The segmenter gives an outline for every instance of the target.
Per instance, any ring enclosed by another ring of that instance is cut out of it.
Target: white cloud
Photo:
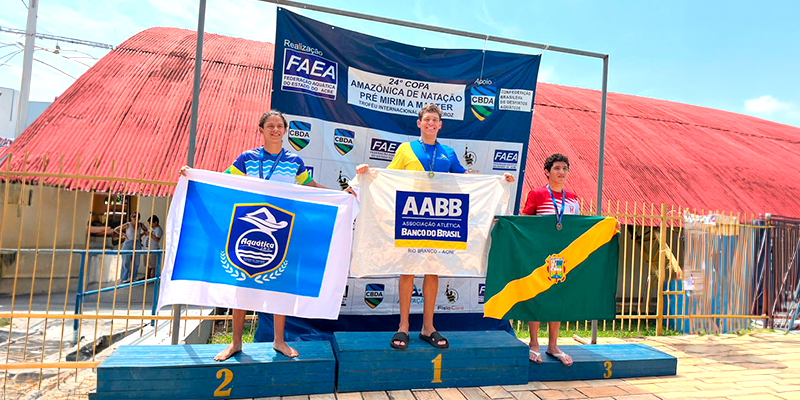
[[[800,126],[800,107],[791,102],[781,101],[769,95],[766,95],[744,101],[744,107],[745,113],[761,118],[777,122],[796,126]]]
[[[477,3],[479,12],[475,13],[475,17],[481,22],[488,26],[493,30],[499,33],[500,36],[511,38],[521,37],[521,31],[518,26],[510,25],[504,21],[499,21],[492,16],[491,11],[499,9],[494,6],[490,7],[487,1],[481,0]]]
[[[793,104],[781,101],[769,95],[765,95],[752,99],[746,100],[744,104],[745,105],[745,109],[748,113],[769,115],[778,112],[787,112],[794,115],[791,111],[795,108]]]
[[[276,22],[276,5],[255,1],[227,0],[216,0],[208,4],[206,15],[206,32],[266,42],[274,42]],[[196,25],[196,11],[193,17]],[[191,28],[196,30],[196,26]]]

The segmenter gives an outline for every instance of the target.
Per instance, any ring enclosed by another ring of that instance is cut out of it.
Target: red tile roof
[[[707,209],[800,216],[800,129],[738,114],[683,104],[620,94],[609,93],[608,106],[604,200],[663,203]],[[77,157],[81,156],[80,174],[176,181],[178,168],[186,162],[196,33],[174,28],[152,28],[135,35],[97,62],[58,98],[4,153],[13,152],[11,170],[22,170],[22,154],[29,153],[27,171],[42,171],[43,156],[48,155],[47,172],[58,172],[58,157],[63,154],[63,172],[75,174]],[[256,122],[261,113],[270,108],[273,44],[209,34],[205,35],[203,71],[195,164],[200,169],[223,170],[242,150],[259,145]],[[543,160],[554,151],[570,156],[571,170],[568,186],[586,200],[596,198],[596,188],[600,95],[597,91],[542,83],[538,85],[523,193],[545,182],[541,172]],[[70,187],[108,189],[107,184],[69,181]],[[162,195],[168,190],[129,186],[123,190]],[[56,178],[46,178],[46,183],[58,183]]]

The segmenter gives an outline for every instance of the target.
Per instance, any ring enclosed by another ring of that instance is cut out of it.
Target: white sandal
[[[543,362],[541,360],[541,353],[533,350],[531,349],[529,349],[529,353],[534,355],[535,357],[539,359],[539,361],[532,361],[538,363],[539,363]]]
[[[563,365],[567,367],[571,366],[573,362],[571,360],[569,364],[565,364],[565,359],[567,356],[567,354],[563,352],[555,353],[546,352],[546,354],[559,359],[562,363]]]

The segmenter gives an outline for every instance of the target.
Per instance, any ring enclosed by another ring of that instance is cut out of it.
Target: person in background
[[[163,235],[163,230],[158,223],[160,223],[159,218],[155,215],[153,215],[147,220],[150,224],[150,231],[143,237],[143,244],[146,252],[149,252],[147,266],[148,268],[146,278],[156,277],[156,269],[160,267],[156,263],[160,258],[157,254],[152,252],[161,249],[161,242]]]
[[[140,251],[142,250],[141,237],[148,233],[148,229],[140,220],[140,215],[137,211],[129,215],[130,220],[113,230],[116,234],[121,235],[124,240],[120,250],[136,250],[136,257],[132,254],[123,254],[122,268],[120,277],[121,283],[128,283],[136,278],[138,272]],[[131,264],[133,264],[133,268],[131,271]]]

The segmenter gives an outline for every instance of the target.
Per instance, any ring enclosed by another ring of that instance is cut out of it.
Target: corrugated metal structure
[[[43,171],[43,157],[47,156],[46,172],[58,173],[58,158],[63,154],[63,173],[76,173],[77,161],[80,156],[80,174],[176,182],[178,168],[186,163],[187,156],[196,35],[193,31],[170,28],[150,28],[130,38],[100,60],[69,87],[4,153],[14,153],[10,168],[14,171],[22,171],[23,153],[29,153],[26,171]],[[224,170],[243,149],[257,147],[261,140],[256,122],[262,112],[269,109],[274,45],[267,43],[208,34],[204,38],[203,64],[195,163],[196,168]],[[64,181],[69,187],[88,188],[89,181]],[[104,183],[91,182],[97,190],[106,190]],[[58,178],[48,178],[45,183],[58,183]],[[150,194],[146,187],[141,193]]]
[[[793,127],[735,113],[678,103],[613,93],[608,94],[603,200],[608,200],[667,204],[698,209],[800,216],[800,128]],[[556,151],[570,156],[572,170],[567,184],[585,200],[596,199],[596,185],[600,111],[600,92],[550,84],[538,84],[525,181],[525,189],[546,183],[542,169],[544,159]]]
[[[689,105],[627,95],[609,93],[608,106],[604,200],[671,204],[709,210],[722,210],[800,216],[800,129],[738,114]],[[87,71],[5,151],[15,154],[9,165],[12,171],[23,170],[23,154],[28,153],[26,171],[43,171],[43,157],[47,154],[46,172],[58,173],[58,157],[63,154],[63,173],[75,173],[80,155],[80,174],[176,181],[178,168],[186,162],[195,44],[195,32],[171,28],[151,28],[131,37]],[[260,141],[256,124],[259,115],[270,107],[273,44],[209,34],[205,38],[197,143],[196,167],[221,171],[244,149],[255,147]],[[532,187],[544,184],[542,161],[554,151],[569,155],[573,169],[567,186],[588,201],[596,196],[600,93],[596,91],[542,83],[538,84],[523,195]],[[70,181],[67,185],[88,190],[88,182]],[[46,183],[58,183],[58,178],[46,178]]]

